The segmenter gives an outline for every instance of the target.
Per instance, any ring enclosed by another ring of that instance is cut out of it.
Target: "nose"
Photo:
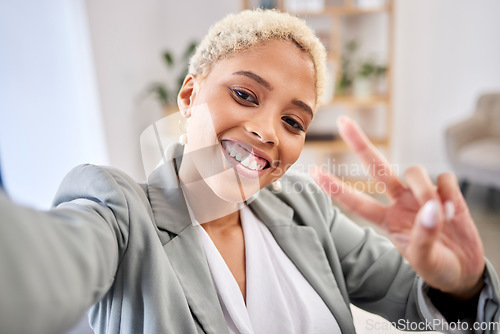
[[[273,146],[277,146],[279,144],[279,140],[276,131],[276,126],[278,126],[273,120],[268,117],[257,117],[247,122],[246,130],[250,133],[263,143],[270,144]]]

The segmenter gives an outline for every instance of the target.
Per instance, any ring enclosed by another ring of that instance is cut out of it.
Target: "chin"
[[[229,169],[217,175],[210,177],[205,180],[207,184],[216,195],[221,199],[229,203],[241,203],[247,200],[258,192],[262,187],[258,178],[253,179],[249,179],[237,174],[234,169]]]

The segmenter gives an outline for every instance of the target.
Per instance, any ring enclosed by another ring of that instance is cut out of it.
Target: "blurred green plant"
[[[177,73],[174,87],[170,87],[166,84],[157,82],[151,84],[147,89],[148,93],[153,93],[162,106],[168,106],[176,103],[177,96],[182,86],[184,80],[188,72],[189,60],[195,51],[198,43],[193,40],[186,48],[180,57],[176,59],[170,50],[166,50],[162,55],[162,59],[168,70],[174,76],[176,71]]]
[[[378,64],[373,58],[368,58],[357,63],[355,55],[358,49],[358,44],[355,40],[351,40],[346,44],[341,60],[341,74],[337,84],[337,94],[341,95],[345,95],[349,94],[356,78],[371,80],[382,78],[387,73],[387,66]]]
[[[337,84],[337,93],[341,95],[348,93],[352,86],[354,80],[355,74],[353,62],[354,54],[358,47],[358,43],[354,40],[350,40],[345,46],[345,50],[342,54],[341,63],[341,74]]]
[[[387,70],[387,66],[385,65],[379,65],[372,59],[369,59],[362,61],[357,72],[357,76],[362,77],[360,78],[370,79],[379,77],[384,76]]]

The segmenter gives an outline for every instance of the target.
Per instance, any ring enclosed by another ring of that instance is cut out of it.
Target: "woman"
[[[314,115],[324,80],[324,50],[315,35],[297,18],[271,11],[249,11],[227,17],[212,28],[191,61],[190,71],[178,96],[179,107],[188,124],[182,144],[170,146],[163,164],[154,170],[146,184],[138,184],[117,170],[87,165],[72,170],[61,184],[52,210],[46,214],[17,207],[0,197],[0,207],[4,218],[0,224],[2,273],[0,277],[0,333],[58,333],[68,327],[91,305],[90,321],[96,333],[355,333],[349,302],[394,321],[428,325],[445,325],[451,322],[496,321],[499,312],[498,281],[491,266],[485,263],[482,244],[453,175],[444,174],[434,187],[423,169],[416,167],[405,173],[405,187],[355,124],[346,118],[339,121],[340,131],[346,141],[370,168],[372,175],[386,186],[392,202],[385,207],[360,194],[346,191],[337,179],[319,170],[314,173],[317,182],[346,207],[386,228],[397,248],[371,231],[359,228],[333,207],[328,197],[305,175],[284,174],[300,155],[308,127]]]

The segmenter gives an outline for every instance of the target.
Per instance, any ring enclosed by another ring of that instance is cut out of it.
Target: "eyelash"
[[[254,106],[258,106],[259,105],[259,101],[258,100],[253,93],[240,89],[231,89],[231,93],[234,99],[239,103],[246,106],[250,105]],[[253,101],[249,101],[241,95],[246,95],[247,98],[249,98],[253,99]]]
[[[293,118],[288,116],[283,116],[282,119],[284,121],[290,126],[294,128],[295,129],[302,131],[300,132],[305,132],[305,130],[303,126],[297,121]],[[289,121],[291,121],[295,124],[290,124]]]
[[[253,93],[247,91],[242,89],[230,89],[233,99],[238,103],[244,106],[258,106],[259,102]],[[298,130],[301,132],[305,132],[304,127],[297,121],[293,117],[287,116],[283,116],[281,119],[289,126],[296,130]],[[246,100],[250,97],[253,101]]]

